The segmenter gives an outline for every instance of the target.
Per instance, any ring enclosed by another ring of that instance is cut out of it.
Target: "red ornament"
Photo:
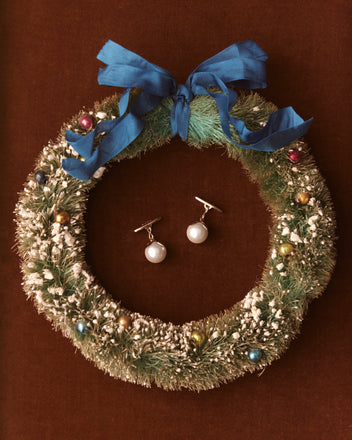
[[[80,117],[79,123],[81,128],[85,130],[88,130],[92,128],[93,126],[94,121],[92,116],[88,115],[86,115],[81,118]]]
[[[295,164],[297,164],[301,159],[301,154],[298,150],[294,149],[289,152],[288,157],[289,161]]]

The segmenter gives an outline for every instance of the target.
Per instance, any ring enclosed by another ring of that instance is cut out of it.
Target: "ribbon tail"
[[[262,129],[253,132],[247,128],[244,122],[230,115],[230,110],[236,101],[236,93],[230,90],[228,95],[217,93],[207,92],[216,102],[218,107],[221,126],[226,137],[234,144],[244,149],[252,149],[261,151],[272,152],[284,147],[298,138],[304,135],[308,130],[313,118],[305,121],[294,111],[292,107],[283,108],[271,114],[270,115],[266,124]],[[242,142],[240,143],[233,140],[230,131],[230,124],[234,127]]]
[[[131,88],[127,88],[122,95],[119,101],[119,112],[121,118],[126,112],[128,107],[129,102],[130,92]]]
[[[134,101],[131,107],[131,113],[132,113],[136,116],[141,117],[155,108],[159,104],[163,97],[155,95],[145,91],[141,91],[137,96]]]
[[[107,134],[93,153],[85,162],[72,158],[64,159],[62,162],[63,167],[68,174],[80,180],[87,181],[95,172],[99,168],[123,150],[136,139],[144,127],[144,123],[141,119],[130,113],[129,113]]]
[[[278,110],[270,115],[266,124],[262,129],[254,132],[248,130],[243,121],[230,116],[229,120],[236,130],[239,136],[244,143],[237,143],[230,139],[233,143],[242,148],[270,152],[275,151],[284,147],[305,134],[308,130],[313,119],[313,117],[306,121],[305,121],[296,113],[292,107],[288,107]]]
[[[84,158],[86,159],[91,156],[93,149],[95,135],[94,131],[91,132],[84,136],[82,136],[69,130],[67,130],[65,134],[65,138],[67,141],[75,150],[78,153]]]
[[[188,127],[190,116],[190,108],[188,103],[180,101],[176,101],[173,106],[171,110],[170,121],[172,138],[177,135],[175,134],[179,134],[182,140],[186,141],[188,134]]]
[[[93,131],[90,132],[83,136],[68,129],[65,134],[65,138],[70,145],[83,157],[86,158],[90,157],[93,151],[94,144],[94,140],[96,136],[104,132],[109,132],[117,124],[119,120],[118,119],[114,120],[109,120],[100,122]]]

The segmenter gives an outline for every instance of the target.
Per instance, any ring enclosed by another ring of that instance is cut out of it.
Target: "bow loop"
[[[174,101],[170,114],[171,136],[178,134],[183,140],[187,140],[189,120],[191,115],[190,104],[195,95],[207,95],[214,100],[218,108],[222,130],[230,141],[241,148],[265,151],[276,151],[306,133],[312,120],[305,121],[297,115],[291,107],[282,109],[270,115],[265,127],[255,132],[248,130],[243,121],[232,116],[230,112],[237,100],[237,94],[231,87],[251,89],[266,87],[266,77],[265,62],[268,55],[252,40],[243,41],[232,45],[200,64],[188,77],[185,85],[177,84],[171,73],[136,54],[109,40],[96,57],[107,65],[99,70],[98,79],[99,84],[127,88],[119,102],[120,118],[113,120],[100,122],[93,131],[84,136],[70,131],[66,131],[66,139],[86,160],[85,162],[72,158],[62,160],[62,166],[71,175],[81,180],[88,180],[97,169],[119,153],[138,137],[144,126],[143,116],[158,105],[163,97],[172,97]],[[137,87],[142,89],[128,110],[130,88]],[[235,142],[231,136],[231,126],[235,128],[242,142]],[[95,138],[99,135],[104,137],[95,150]],[[215,87],[219,90],[215,92],[210,87]]]
[[[174,77],[166,70],[146,60],[140,56],[124,48],[110,39],[103,47],[96,58],[108,65],[99,70],[98,79],[98,84],[119,87],[138,87],[152,94],[163,97],[170,96],[172,90],[176,89],[176,83]]]
[[[186,85],[190,85],[193,89],[194,85],[201,83],[207,87],[214,86],[218,86],[217,82],[220,80],[229,86],[246,88],[250,89],[263,88],[267,87],[266,80],[266,74],[265,63],[267,56],[265,52],[252,40],[246,40],[232,45],[200,64],[191,74],[188,78]],[[200,72],[203,75],[195,75]],[[211,75],[204,75],[208,73]]]

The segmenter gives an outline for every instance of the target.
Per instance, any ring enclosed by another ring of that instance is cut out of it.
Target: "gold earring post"
[[[223,211],[218,207],[204,200],[197,196],[195,196],[195,199],[203,204],[205,210],[203,214],[200,218],[200,221],[203,222],[205,217],[205,216],[209,210],[214,209],[222,213]]]
[[[149,241],[152,242],[154,241],[154,236],[152,233],[152,225],[162,219],[162,217],[159,217],[145,223],[136,229],[135,228],[134,232],[138,232],[144,230],[146,230],[148,234]]]

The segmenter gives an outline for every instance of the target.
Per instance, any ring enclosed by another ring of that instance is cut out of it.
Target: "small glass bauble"
[[[205,343],[206,337],[204,333],[200,331],[197,330],[192,332],[191,337],[192,340],[197,347],[200,347]]]
[[[130,329],[132,325],[132,320],[129,316],[123,315],[124,316],[120,316],[118,320],[118,324],[121,326],[126,330]]]
[[[68,223],[70,219],[70,215],[65,211],[59,211],[55,216],[55,222],[60,224],[64,224]]]
[[[309,202],[310,198],[309,194],[306,192],[301,191],[296,194],[295,199],[296,203],[303,205],[305,205]]]
[[[90,115],[86,115],[82,117],[81,117],[79,121],[79,124],[82,129],[87,130],[91,129],[93,127],[94,123],[93,117]]]
[[[78,333],[84,334],[88,332],[88,329],[86,321],[82,320],[76,324],[76,329]]]
[[[258,363],[262,357],[262,350],[258,349],[249,349],[248,352],[248,357],[250,361],[254,363]]]
[[[48,181],[48,177],[46,173],[42,170],[37,170],[35,173],[34,177],[36,182],[37,182],[41,185],[43,185]]]
[[[288,153],[288,158],[290,162],[296,164],[300,162],[301,158],[301,152],[296,149],[292,150]]]
[[[292,244],[290,243],[284,243],[279,246],[279,254],[282,256],[286,256],[292,253],[294,249]]]

